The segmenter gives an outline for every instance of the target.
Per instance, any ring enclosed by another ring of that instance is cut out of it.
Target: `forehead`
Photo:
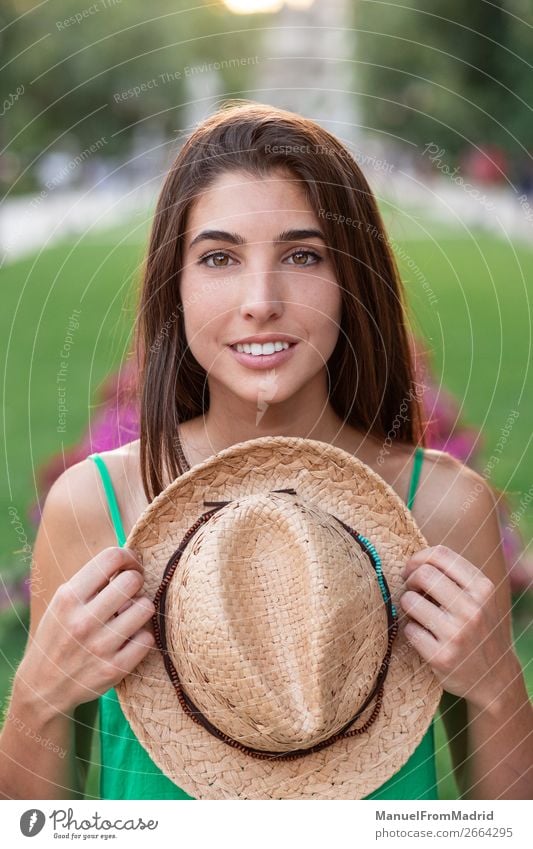
[[[249,228],[256,226],[264,226],[267,218],[279,229],[280,221],[291,220],[298,214],[298,220],[308,222],[318,220],[306,197],[302,184],[289,172],[277,170],[269,172],[265,177],[250,174],[243,171],[224,172],[205,190],[198,196],[189,211],[188,222],[189,233],[194,236],[193,230],[203,225],[219,226],[231,220]]]

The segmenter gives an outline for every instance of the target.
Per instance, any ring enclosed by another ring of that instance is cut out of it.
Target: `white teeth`
[[[239,343],[234,346],[238,352],[250,354],[255,355],[253,356],[267,355],[287,349],[289,347],[289,343],[285,342],[277,341],[275,342],[269,342],[264,344],[256,343]]]

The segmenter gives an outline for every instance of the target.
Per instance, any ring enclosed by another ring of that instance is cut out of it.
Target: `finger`
[[[129,599],[113,614],[115,617],[121,614],[125,610],[132,605],[137,598],[143,597],[143,592],[141,588],[131,599]]]
[[[409,642],[418,652],[425,661],[430,663],[432,659],[436,656],[440,648],[439,642],[435,639],[433,635],[423,627],[414,621],[409,621],[405,626],[404,632]]]
[[[123,613],[116,617],[112,617],[106,625],[104,631],[103,639],[105,640],[106,647],[109,651],[116,652],[124,645],[125,641],[131,638],[144,626],[145,627],[155,612],[155,607],[153,603],[147,596],[143,596],[132,603]]]
[[[114,663],[124,676],[134,670],[135,668],[148,653],[151,650],[157,650],[155,644],[155,638],[152,630],[145,627],[138,632],[129,640],[124,645],[115,656]]]
[[[445,639],[451,636],[451,617],[441,609],[417,593],[412,591],[407,591],[400,598],[400,604],[402,608],[409,616],[421,625],[427,630],[431,632],[436,639]]]
[[[423,563],[408,576],[406,583],[408,589],[417,592],[431,602],[440,606],[450,613],[463,611],[464,605],[464,591],[444,573],[430,563]]]
[[[417,551],[408,561],[404,569],[403,576],[405,580],[417,568],[423,563],[430,563],[437,567],[462,588],[468,590],[479,575],[479,570],[465,558],[447,547],[439,545]]]
[[[122,607],[132,601],[133,597],[141,590],[145,579],[140,572],[134,569],[127,569],[122,571],[99,592],[87,605],[87,611],[96,618],[99,623],[105,624]]]
[[[135,552],[131,549],[118,547],[109,547],[100,552],[79,570],[68,582],[81,602],[87,602],[111,581],[115,573],[125,569],[135,569],[143,574],[143,566]]]

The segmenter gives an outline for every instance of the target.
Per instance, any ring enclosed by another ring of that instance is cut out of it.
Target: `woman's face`
[[[317,385],[328,387],[321,374],[336,345],[341,318],[341,293],[321,230],[320,222],[308,202],[300,185],[286,172],[277,170],[262,178],[235,171],[222,174],[195,202],[189,213],[185,235],[184,262],[180,285],[187,342],[194,357],[207,373],[211,393],[221,388],[256,406],[266,385],[269,404],[285,401],[315,378]],[[239,353],[234,345],[251,337],[271,345]],[[274,342],[286,342],[280,352],[280,345]]]

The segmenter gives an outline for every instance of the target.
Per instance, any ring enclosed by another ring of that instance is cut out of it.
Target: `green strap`
[[[96,463],[100,472],[104,487],[114,528],[119,546],[124,546],[126,537],[122,523],[114,489],[108,470],[103,460],[99,454],[95,453],[88,456]],[[412,509],[420,475],[423,459],[423,446],[417,446],[415,450],[413,468],[411,479],[407,504],[408,509]]]
[[[95,453],[88,456],[93,460],[98,468],[102,479],[105,492],[109,508],[114,529],[116,534],[118,545],[122,547],[125,543],[126,537],[122,523],[114,489],[107,467],[99,454]]]
[[[418,445],[415,450],[413,468],[410,484],[408,499],[407,504],[408,509],[412,509],[420,475],[423,459],[423,454],[424,450],[422,446]]]

